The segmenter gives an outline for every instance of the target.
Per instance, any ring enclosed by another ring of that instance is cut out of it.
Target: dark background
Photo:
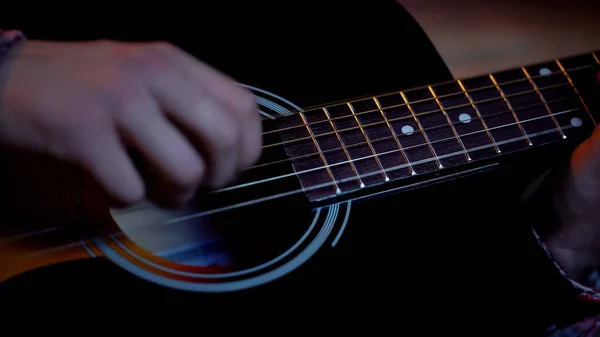
[[[353,328],[358,324],[374,324],[387,330],[413,328],[420,333],[435,335],[439,331],[478,335],[508,329],[514,333],[535,332],[573,312],[566,286],[535,244],[525,220],[507,190],[507,176],[502,171],[429,188],[423,191],[356,207],[344,241],[379,240],[364,251],[344,254],[325,268],[327,273],[306,273],[263,291],[215,296],[202,296],[162,289],[137,279],[105,261],[79,261],[42,269],[14,278],[0,287],[0,295],[6,303],[48,306],[59,303],[76,313],[80,308],[67,304],[81,301],[98,307],[123,304],[133,308],[150,302],[166,313],[176,304],[185,304],[204,317],[247,315],[249,311],[265,315],[271,312],[313,314],[324,309],[329,313],[317,323],[331,322],[338,329]],[[408,14],[392,1],[366,1],[361,4],[315,1],[267,3],[267,2],[170,5],[147,5],[125,9],[117,6],[54,6],[34,16],[11,6],[0,12],[0,28],[21,28],[30,39],[65,40],[113,39],[124,40],[165,40],[173,43],[244,83],[271,91],[303,106],[450,80],[450,73],[428,39]],[[378,279],[350,277],[348,271],[386,267]],[[405,229],[401,238],[387,238],[385,226],[366,226],[375,223],[395,224]]]

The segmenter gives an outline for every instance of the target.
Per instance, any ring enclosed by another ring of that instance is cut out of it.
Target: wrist
[[[572,279],[585,284],[591,272],[600,265],[600,233],[598,229],[598,218],[596,209],[594,205],[596,197],[590,198],[586,186],[577,178],[582,175],[574,174],[572,162],[568,168],[558,172],[551,184],[550,202],[547,206],[552,210],[551,215],[554,219],[548,229],[541,233],[540,237],[555,260]]]
[[[571,279],[582,284],[587,284],[588,276],[599,265],[600,257],[600,236],[594,220],[590,199],[581,193],[578,186],[582,186],[573,171],[573,166],[568,159],[553,168],[550,173],[545,175],[533,194],[526,202],[525,212],[535,232],[537,239],[557,265]]]
[[[598,267],[600,259],[600,254],[596,251],[585,249],[579,249],[573,246],[569,238],[565,238],[560,235],[554,235],[552,236],[541,237],[541,238],[552,257],[564,272],[572,279],[582,284],[587,284],[589,276]]]

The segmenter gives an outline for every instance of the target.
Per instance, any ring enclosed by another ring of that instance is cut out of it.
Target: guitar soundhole
[[[145,203],[127,210],[113,212],[113,217],[126,236],[137,245],[155,255],[176,263],[190,266],[203,267],[218,266],[220,270],[237,271],[249,269],[281,257],[303,237],[313,220],[315,214],[294,203],[299,200],[288,199],[229,210],[205,216],[196,216],[207,209],[200,198],[184,209],[177,211],[168,211],[159,208],[150,203]]]
[[[339,206],[313,210],[297,178],[284,147],[277,144],[282,141],[272,117],[289,115],[300,108],[286,100],[262,90],[242,85],[255,91],[263,120],[263,143],[274,145],[264,148],[257,166],[248,169],[233,186],[217,191],[201,193],[187,208],[177,211],[166,211],[146,202],[131,209],[111,212],[114,219],[125,235],[95,241],[96,246],[112,261],[146,280],[178,289],[205,292],[236,291],[266,284],[291,272],[308,260],[326,241],[337,223]]]

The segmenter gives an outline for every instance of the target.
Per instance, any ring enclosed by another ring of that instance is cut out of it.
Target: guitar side
[[[0,228],[0,282],[25,272],[58,263],[102,256],[102,253],[90,245],[83,223],[81,208],[82,201],[78,196],[79,171],[74,168],[49,159],[25,153],[2,150],[3,164],[0,197],[3,202],[0,208],[3,215]]]

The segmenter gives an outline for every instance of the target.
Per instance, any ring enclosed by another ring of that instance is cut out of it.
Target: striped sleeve
[[[17,30],[4,30],[0,29],[0,65],[2,65],[8,53],[13,46],[18,42],[25,39],[24,35],[21,31]]]
[[[600,270],[595,270],[584,280],[577,281],[566,272],[555,259],[536,229],[534,224],[531,229],[539,247],[543,250],[548,259],[552,262],[556,270],[570,285],[574,290],[578,300],[597,307],[597,312],[600,313]],[[531,216],[531,223],[541,224],[545,221],[554,221],[539,213],[548,213],[535,211],[551,207],[547,202],[548,196],[552,193],[550,180],[554,179],[556,169],[547,171],[547,172],[532,184],[531,189],[521,200],[526,206],[533,209]],[[593,336],[597,333],[600,333],[600,315],[597,316],[587,317],[570,326],[551,326],[547,331],[547,336],[556,337],[582,337]],[[550,213],[550,217],[556,217],[556,214]]]

